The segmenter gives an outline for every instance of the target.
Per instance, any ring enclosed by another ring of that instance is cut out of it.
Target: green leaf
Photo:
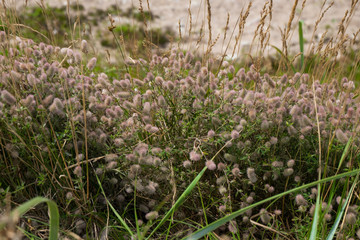
[[[358,182],[359,174],[357,174],[355,179],[350,190],[345,202],[343,204],[340,212],[335,220],[334,224],[331,229],[328,236],[327,236],[326,240],[331,240],[333,239],[339,224],[341,219],[349,202],[356,185]]]
[[[299,22],[299,41],[301,56],[300,67],[300,71],[302,71],[304,66],[304,45],[303,28],[303,22],[301,19]]]
[[[214,222],[203,228],[198,230],[191,235],[182,239],[186,240],[194,240],[199,239],[204,236],[233,219],[237,217],[248,210],[273,200],[278,199],[286,195],[314,186],[327,182],[336,180],[342,178],[346,177],[353,176],[360,173],[360,169],[356,169],[356,170],[351,171],[333,176],[309,183],[304,185],[287,191],[273,196],[253,204],[247,207],[241,209],[233,213],[222,218],[217,220]]]
[[[202,170],[196,177],[192,182],[186,189],[171,208],[162,219],[160,222],[154,229],[146,239],[150,239],[151,236],[155,233],[157,229],[165,223],[165,222],[175,211],[185,200],[185,199],[191,192],[196,185],[207,169],[207,167],[204,167]]]
[[[319,219],[320,203],[320,195],[321,194],[317,194],[316,204],[315,209],[313,221],[310,234],[310,240],[316,240],[317,232],[317,227],[319,223]],[[318,190],[317,188],[318,193],[322,192],[321,191],[321,184],[318,184]]]
[[[52,240],[57,240],[58,238],[59,226],[59,213],[58,208],[55,202],[46,198],[40,197],[36,197],[22,204],[16,208],[10,213],[10,217],[13,218],[19,218],[39,204],[43,203],[47,203],[49,209],[50,221],[50,226],[49,239]],[[2,224],[1,226],[0,224],[0,229],[4,228],[4,224]]]
[[[119,214],[116,210],[108,200],[106,196],[101,183],[97,175],[95,174],[96,177],[101,190],[106,200],[109,205],[109,206],[116,216],[122,225],[128,232],[131,236],[134,236],[134,234],[124,220]]]

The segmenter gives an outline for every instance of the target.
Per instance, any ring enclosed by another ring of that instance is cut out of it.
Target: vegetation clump
[[[213,221],[257,201],[316,180],[319,172],[325,177],[360,167],[358,159],[360,105],[354,91],[354,82],[346,78],[324,83],[300,73],[275,79],[266,74],[262,75],[253,67],[247,71],[224,61],[219,71],[214,70],[214,62],[211,58],[206,66],[195,60],[190,52],[184,53],[175,49],[163,56],[153,55],[149,62],[142,59],[127,64],[128,72],[115,78],[101,72],[93,72],[98,60],[89,54],[87,42],[82,40],[79,49],[63,48],[13,37],[1,31],[0,66],[2,70],[0,85],[1,144],[2,148],[0,182],[3,192],[13,192],[13,198],[22,201],[46,192],[68,215],[60,225],[65,226],[71,218],[76,232],[81,235],[94,231],[92,221],[101,230],[104,226],[98,215],[105,211],[109,202],[134,226],[138,220],[144,223],[161,218],[171,206],[171,200],[184,190],[204,167],[208,169],[199,185],[199,192],[188,197],[189,204],[182,207],[173,215],[174,220],[185,222],[187,216],[198,222],[204,218]],[[220,228],[219,232],[238,234],[238,229],[249,229],[243,235],[266,236],[265,232],[256,233],[249,219],[267,225],[279,220],[289,226],[302,224],[313,215],[315,199],[318,193],[311,188],[304,192],[288,196],[266,208],[248,210],[240,219],[231,220],[227,229]],[[344,199],[345,178],[331,195],[323,199],[324,224],[332,224],[339,207],[338,198]],[[357,226],[358,206],[350,204],[346,220],[345,234],[355,231]],[[342,156],[343,146],[350,144],[347,154],[353,156],[346,162]],[[105,197],[98,187],[99,183],[103,186]],[[188,235],[187,231],[183,230],[182,236]],[[134,208],[137,213],[134,219]]]

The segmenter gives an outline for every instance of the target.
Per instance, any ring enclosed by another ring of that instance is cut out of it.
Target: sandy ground
[[[207,47],[208,29],[206,0],[191,0],[191,5],[189,0],[149,0],[150,10],[157,18],[149,25],[152,27],[172,28],[175,32],[179,32],[179,23],[184,40],[183,48],[190,48],[193,50],[198,47],[199,51],[204,51]],[[242,10],[247,8],[249,0],[210,0],[211,12],[212,39],[216,39],[219,35],[219,39],[213,48],[213,53],[224,53],[225,46],[229,43],[227,54],[230,55],[234,46],[234,40],[237,33],[237,20]],[[288,41],[289,48],[294,53],[299,52],[298,35],[298,20],[304,20],[304,37],[309,43],[312,37],[315,24],[321,12],[329,6],[331,1],[326,1],[322,9],[323,0],[307,0],[304,10],[301,12],[301,7],[304,0],[299,0],[292,26],[291,35]],[[270,23],[270,34],[269,45],[273,45],[281,49],[282,43],[280,29],[284,29],[287,24],[295,0],[273,0],[273,10],[272,19]],[[351,9],[351,0],[335,0],[333,5],[325,14],[319,26],[314,38],[314,42],[318,41],[323,33],[327,30],[327,39],[336,36],[338,31],[338,27],[346,11]],[[241,45],[243,52],[247,52],[253,40],[255,30],[261,18],[261,11],[267,1],[263,0],[253,0],[253,2],[249,17],[247,18],[243,35],[241,39]],[[109,6],[114,5],[123,10],[132,7],[139,7],[139,0],[68,0],[72,3],[80,3],[89,11],[98,8],[106,10]],[[360,3],[359,3],[345,32],[352,38],[354,33],[359,30],[360,24]],[[43,0],[51,6],[61,6],[66,5],[68,1],[64,0]],[[203,32],[205,36],[199,47],[195,44],[200,35],[200,30],[203,25]],[[26,0],[6,0],[10,3],[15,3],[18,7],[24,4]],[[227,33],[227,38],[223,41],[226,23],[228,14],[229,14],[229,27]],[[192,19],[192,33],[189,38],[189,10],[190,8]],[[115,16],[116,24],[120,23],[127,20]],[[34,4],[40,0],[27,0],[29,5]],[[148,8],[146,0],[142,0],[144,9]],[[267,17],[265,27],[266,28],[270,18]],[[235,27],[234,35],[231,39],[231,34]],[[309,48],[309,44],[306,44],[305,51]],[[257,49],[256,46],[251,49]],[[236,50],[236,54],[240,53]]]

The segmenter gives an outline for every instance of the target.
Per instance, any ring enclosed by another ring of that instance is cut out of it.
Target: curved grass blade
[[[360,169],[357,169],[352,171],[340,174],[309,183],[304,185],[287,191],[273,196],[258,202],[247,207],[241,209],[229,215],[217,220],[205,227],[195,232],[191,235],[182,239],[187,240],[196,240],[206,235],[210,232],[214,230],[223,225],[229,221],[237,217],[248,210],[263,204],[270,201],[281,198],[282,197],[291,193],[297,192],[301,190],[327,182],[335,180],[346,177],[353,176],[360,173]]]
[[[326,240],[331,240],[333,239],[339,224],[345,211],[347,204],[348,206],[348,202],[349,202],[354,190],[357,183],[358,182],[359,174],[357,174],[355,179],[350,190],[348,195],[342,207],[340,212],[335,220],[334,224],[331,229],[328,236],[327,236]]]
[[[146,239],[150,239],[150,238],[156,231],[159,227],[163,225],[166,221],[175,211],[185,200],[185,199],[190,193],[196,185],[207,169],[207,167],[204,167],[202,170],[191,183],[182,194],[171,208],[162,219],[159,223],[153,230]]]
[[[104,191],[101,183],[97,175],[95,174],[97,180],[100,188],[101,189],[103,196],[104,194],[105,199],[116,216],[123,226],[132,237],[134,236],[134,234],[124,220],[119,214],[108,200]]]
[[[10,213],[10,217],[15,218],[19,218],[21,217],[27,212],[39,204],[44,203],[48,205],[49,210],[50,226],[49,239],[52,240],[57,240],[58,238],[59,226],[59,213],[58,208],[55,202],[46,198],[40,197],[36,197],[22,204],[16,208]],[[0,230],[2,227],[4,226],[0,226]]]

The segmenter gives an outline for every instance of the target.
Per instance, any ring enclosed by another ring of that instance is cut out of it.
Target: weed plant
[[[195,233],[194,240],[206,234],[212,239],[285,239],[326,238],[334,227],[338,239],[360,238],[357,177],[359,165],[360,104],[354,74],[340,77],[331,67],[346,68],[335,58],[342,49],[338,44],[333,47],[330,55],[319,51],[312,62],[305,56],[297,73],[284,45],[278,67],[271,75],[262,71],[263,58],[254,56],[249,68],[211,55],[211,46],[214,42],[209,38],[209,50],[200,58],[194,57],[193,53],[175,47],[157,54],[146,39],[150,37],[148,29],[144,29],[145,56],[150,53],[150,58],[129,58],[122,42],[128,35],[118,37],[116,28],[110,21],[110,29],[123,56],[119,69],[110,72],[100,57],[96,56],[89,41],[80,37],[65,47],[33,40],[12,30],[11,15],[5,15],[6,25],[0,33],[0,148],[0,179],[1,199],[10,194],[13,202],[22,203],[39,195],[55,201],[60,210],[61,238],[74,236],[89,239],[108,237],[114,239],[178,239]],[[23,225],[23,233],[34,238],[46,238],[38,221],[46,221],[47,211],[37,208],[27,217],[28,223]],[[140,8],[141,20],[146,22],[152,16]],[[201,236],[196,234],[206,225],[215,227]],[[187,200],[180,205],[178,198],[185,192]],[[224,218],[228,219],[217,226],[211,223]],[[259,205],[265,199],[274,199],[272,203]],[[239,24],[245,24],[246,13]],[[208,16],[212,11],[208,0]],[[284,34],[286,40],[289,28]]]

